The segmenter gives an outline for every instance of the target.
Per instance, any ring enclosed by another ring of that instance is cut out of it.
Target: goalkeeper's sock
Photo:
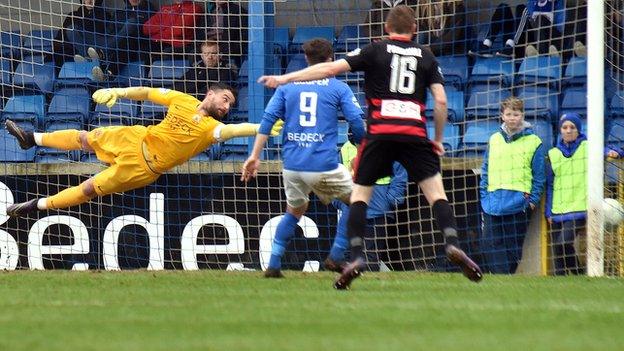
[[[450,205],[447,200],[439,199],[432,205],[433,214],[436,220],[439,229],[445,237],[446,245],[451,245],[455,246],[459,248],[456,220],[451,206]]]
[[[78,205],[89,201],[91,198],[83,193],[82,189],[82,185],[78,185],[64,190],[55,195],[51,196],[46,199],[46,209],[59,209],[66,208]]]
[[[339,219],[337,224],[336,235],[332,246],[330,250],[329,257],[331,259],[335,262],[340,262],[344,261],[345,257],[345,253],[348,247],[347,228],[347,224],[350,213],[347,206],[343,206],[341,215]]]
[[[80,150],[82,146],[79,135],[80,135],[80,131],[72,129],[62,130],[56,131],[49,133],[43,133],[41,138],[41,142],[39,145],[43,146],[57,149],[62,150]]]
[[[290,213],[286,212],[276,228],[276,233],[274,239],[273,239],[271,256],[268,269],[281,269],[281,259],[291,238],[294,234],[295,228],[299,220],[295,216]]]
[[[366,214],[368,205],[362,201],[354,202],[350,207],[350,213],[347,226],[348,228],[348,236],[351,247],[351,260],[354,261],[358,259],[364,260],[363,248],[364,242],[362,235],[364,233],[366,225]]]

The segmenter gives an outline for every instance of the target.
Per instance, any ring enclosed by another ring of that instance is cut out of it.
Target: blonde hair
[[[516,111],[520,111],[524,113],[524,104],[523,100],[513,96],[510,96],[501,102],[500,112],[503,113],[505,109],[508,109]]]
[[[419,21],[427,30],[429,32],[436,37],[440,36],[447,25],[447,20],[451,19],[455,16],[457,7],[461,4],[461,0],[421,0],[418,6],[418,13]]]

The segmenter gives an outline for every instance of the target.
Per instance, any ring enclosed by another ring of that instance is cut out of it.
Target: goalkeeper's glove
[[[107,89],[100,89],[94,92],[92,97],[95,102],[99,104],[105,104],[110,109],[116,102],[118,98],[122,98],[127,96],[127,92],[125,88],[109,88]]]
[[[272,127],[270,134],[272,136],[277,136],[280,134],[283,127],[284,121],[280,119],[276,121],[276,122]]]

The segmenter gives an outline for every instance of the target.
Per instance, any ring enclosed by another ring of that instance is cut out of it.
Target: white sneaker
[[[81,62],[85,62],[86,60],[82,55],[76,54],[74,56],[74,62],[81,63]]]
[[[98,53],[95,48],[89,47],[87,51],[88,56],[92,59],[95,60],[99,60],[100,58],[99,54]]]
[[[557,48],[553,45],[550,45],[549,48],[549,53],[548,51],[549,56],[554,57],[555,57],[559,56],[559,52]]]
[[[93,78],[93,80],[98,82],[102,82],[107,80],[107,76],[99,66],[94,66],[91,71]]]
[[[537,50],[534,46],[529,44],[529,45],[526,46],[525,51],[525,57],[530,57],[539,55]]]
[[[580,41],[576,41],[574,44],[573,48],[574,52],[577,57],[586,57],[587,55],[587,49],[585,45],[581,42]]]

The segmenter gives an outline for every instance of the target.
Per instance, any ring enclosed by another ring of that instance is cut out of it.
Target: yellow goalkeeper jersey
[[[153,159],[154,171],[162,173],[171,168],[185,162],[218,141],[213,136],[214,129],[222,123],[212,117],[198,114],[197,109],[200,101],[193,97],[184,93],[167,89],[151,89],[148,96],[149,100],[169,107],[165,119],[156,125],[149,126],[144,141]]]

